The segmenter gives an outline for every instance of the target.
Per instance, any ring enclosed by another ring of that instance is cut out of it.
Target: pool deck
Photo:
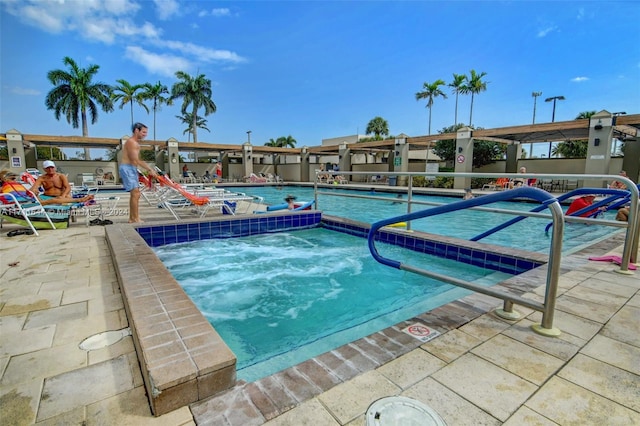
[[[253,383],[240,383],[225,393],[157,417],[152,416],[132,338],[128,336],[109,346],[87,352],[77,346],[86,338],[105,331],[128,328],[124,304],[102,226],[87,227],[80,220],[66,230],[42,231],[39,237],[23,235],[10,238],[5,234],[16,227],[5,222],[0,237],[0,349],[0,417],[6,425],[40,424],[225,425],[364,425],[367,407],[381,397],[400,395],[421,401],[439,413],[448,425],[640,424],[640,275],[620,274],[612,263],[588,261],[588,257],[622,253],[622,239],[616,236],[563,259],[554,325],[563,332],[558,338],[541,337],[529,328],[542,314],[519,306],[515,307],[524,317],[512,323],[498,318],[491,310],[502,305],[498,300],[478,294],[467,297]],[[544,290],[539,271],[515,281],[519,289],[540,301]],[[425,343],[401,331],[415,322],[438,331],[441,335]],[[166,211],[142,205],[142,217],[148,222],[168,219]],[[116,223],[126,223],[126,217],[108,217]],[[125,197],[119,207],[128,205]]]

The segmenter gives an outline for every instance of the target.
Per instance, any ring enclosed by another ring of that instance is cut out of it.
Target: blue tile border
[[[396,245],[415,251],[472,265],[513,275],[517,275],[538,267],[547,263],[547,256],[538,253],[483,244],[450,237],[446,237],[414,231],[409,234],[403,230],[389,228],[379,231],[375,241]],[[370,228],[368,224],[325,215],[322,219],[322,227],[340,232],[367,238]]]
[[[168,244],[209,239],[229,238],[284,231],[295,229],[305,229],[321,226],[327,229],[352,235],[366,239],[370,228],[368,224],[338,217],[322,215],[321,211],[300,211],[287,214],[260,215],[237,217],[233,216],[212,220],[138,226],[137,231],[150,247],[156,247]],[[490,245],[415,231],[408,233],[404,230],[387,228],[378,232],[376,241],[399,246],[415,251],[513,275],[517,275],[547,263],[547,256],[536,253]]]

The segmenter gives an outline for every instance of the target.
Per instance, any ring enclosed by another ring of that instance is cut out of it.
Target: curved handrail
[[[609,204],[616,199],[622,196],[626,196],[627,201],[630,195],[628,191],[614,189],[592,188],[578,188],[557,197],[559,203],[576,195],[585,194],[601,193],[598,191],[603,191],[602,194],[614,194],[614,196],[595,204],[572,215],[578,215],[598,207]],[[526,218],[526,216],[518,216],[505,222],[470,239],[470,241],[477,241],[516,223]],[[529,211],[531,212],[540,212],[546,208],[546,203]],[[552,222],[545,227],[545,234],[552,224]]]
[[[612,195],[593,204],[573,212],[567,216],[580,216],[595,209],[596,211],[587,216],[594,219],[600,212],[597,210],[601,207],[606,207],[606,211],[612,209],[629,202],[630,198],[630,192],[625,190],[606,188],[578,188],[565,194],[558,196],[558,201],[560,202],[578,195]],[[552,222],[545,226],[545,234],[553,226]],[[619,201],[614,204],[611,204],[618,199]]]
[[[387,259],[379,255],[375,246],[374,241],[375,233],[381,228],[397,222],[405,222],[450,212],[489,204],[500,201],[506,201],[516,198],[528,198],[539,201],[546,207],[557,201],[552,195],[540,189],[528,187],[522,187],[503,192],[483,196],[467,200],[459,201],[390,218],[379,221],[371,225],[368,240],[369,248],[374,258],[380,263],[400,269],[400,262]]]
[[[447,205],[443,205],[383,220],[372,224],[368,237],[369,250],[376,261],[385,265],[437,279],[470,290],[504,300],[504,307],[501,313],[496,313],[501,317],[511,319],[517,318],[518,314],[513,312],[513,304],[518,303],[543,313],[541,324],[533,326],[534,330],[545,335],[559,335],[560,331],[553,327],[553,321],[560,268],[560,264],[564,226],[563,214],[559,202],[550,194],[545,191],[536,188],[524,187],[472,199],[455,202]],[[436,273],[380,256],[375,245],[375,234],[383,227],[393,223],[418,219],[500,201],[506,201],[514,198],[527,198],[539,201],[551,210],[553,220],[558,224],[554,227],[551,239],[544,300],[542,303],[493,288],[483,286],[456,278]]]

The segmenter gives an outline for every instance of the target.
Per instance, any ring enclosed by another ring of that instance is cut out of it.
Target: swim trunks
[[[129,192],[139,187],[138,172],[137,168],[130,164],[123,164],[119,166],[119,170],[120,176],[122,180],[125,191]]]

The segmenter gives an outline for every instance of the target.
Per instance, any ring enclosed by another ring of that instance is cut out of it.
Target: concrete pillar
[[[301,151],[300,158],[300,180],[303,182],[309,182],[310,174],[310,157],[307,146],[303,146]]]
[[[22,134],[14,129],[12,129],[6,132],[8,157],[9,159],[9,169],[10,171],[19,175],[27,168]]]
[[[338,165],[341,172],[347,172],[352,170],[351,157],[350,150],[347,143],[340,143],[338,152],[339,156]],[[346,177],[350,180],[349,176]]]
[[[242,158],[243,162],[243,176],[250,176],[253,172],[253,166],[252,145],[248,142],[243,144]]]
[[[611,153],[613,130],[613,118],[612,114],[604,110],[590,117],[588,148],[584,174],[608,174],[610,169]],[[599,188],[606,187],[607,183],[599,180],[584,180],[583,187],[595,187]]]
[[[393,163],[393,172],[408,172],[409,156],[409,144],[406,143],[406,138],[398,138],[394,140]],[[399,176],[396,180],[396,185],[401,186],[408,186],[408,176]],[[394,182],[391,180],[390,185]]]
[[[473,142],[472,129],[468,127],[462,127],[457,132],[455,153],[454,158],[455,166],[454,171],[457,173],[468,173],[472,172],[473,160]],[[459,189],[469,188],[471,185],[471,178],[456,177],[454,180],[454,188]]]
[[[517,173],[519,168],[518,167],[518,161],[521,157],[522,151],[522,145],[518,142],[514,142],[513,144],[507,145],[506,156],[505,173]]]
[[[623,165],[622,169],[626,171],[628,177],[633,180],[637,185],[640,181],[640,135],[634,137],[626,136],[624,142],[624,152]]]
[[[166,140],[166,147],[168,160],[166,169],[164,171],[169,174],[171,178],[177,181],[181,175],[180,172],[179,156],[179,152],[178,141],[173,137]]]
[[[230,165],[229,154],[224,152],[225,151],[220,151],[218,160],[222,165],[222,175],[223,179],[225,179],[230,182],[232,180],[232,176],[230,172],[229,165]]]
[[[169,166],[166,162],[165,155],[165,150],[161,149],[160,150],[158,145],[154,145],[155,156],[154,161],[158,168],[159,168],[167,172]]]

